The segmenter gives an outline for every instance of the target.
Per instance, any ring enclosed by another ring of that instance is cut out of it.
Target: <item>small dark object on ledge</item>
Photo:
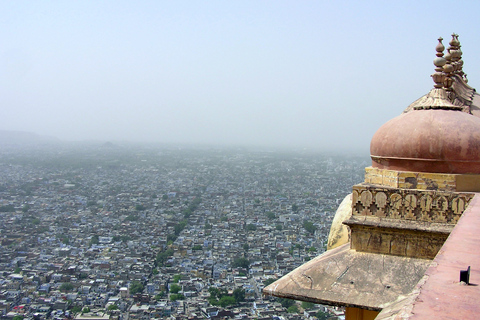
[[[460,270],[460,282],[464,282],[468,285],[469,285],[470,271],[470,265],[467,270]]]

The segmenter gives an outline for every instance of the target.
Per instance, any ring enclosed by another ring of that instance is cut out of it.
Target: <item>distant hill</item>
[[[18,131],[0,130],[0,145],[3,146],[27,145],[35,145],[40,143],[57,142],[60,140],[54,137],[44,136],[29,132]]]

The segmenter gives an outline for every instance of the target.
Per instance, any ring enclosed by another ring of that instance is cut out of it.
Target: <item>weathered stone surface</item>
[[[437,256],[432,264],[425,273],[427,280],[420,288],[420,293],[414,304],[411,319],[478,319],[480,308],[479,300],[480,296],[480,256],[478,252],[480,245],[480,196],[476,195]],[[465,270],[471,265],[470,278],[470,286],[460,282],[459,276],[460,270]]]
[[[335,248],[349,242],[349,230],[347,226],[342,223],[351,217],[352,211],[352,194],[348,194],[344,199],[338,208],[334,217],[330,230],[328,238],[327,246],[327,250]]]
[[[348,243],[335,249],[330,250],[318,257],[306,263],[265,288],[262,292],[267,295],[341,306],[358,307],[374,310],[380,310],[389,303],[396,300],[398,296],[408,294],[422,277],[431,260],[361,252],[351,250]]]
[[[440,249],[454,226],[453,224],[448,224],[429,223],[414,221],[410,221],[373,217],[355,216],[344,222],[347,225],[351,228],[351,247],[357,251],[395,255],[418,258],[433,259]]]
[[[480,104],[474,98],[479,95],[475,91],[475,89],[469,86],[461,76],[457,75],[450,75],[453,81],[452,86],[453,91],[449,93],[449,99],[454,106],[459,106],[463,112],[470,113],[476,116],[480,116],[478,113],[474,113],[472,109],[475,107],[477,111]],[[425,105],[425,101],[427,100],[430,93],[428,93],[415,101],[408,106],[404,111],[404,113],[412,111],[417,110]]]
[[[470,174],[463,174],[429,173],[406,171],[399,171],[384,169],[380,169],[371,167],[367,167],[365,170],[365,183],[370,184],[405,189],[430,190],[457,192],[476,192],[480,191],[480,175]]]
[[[447,173],[470,174],[480,174],[480,118],[460,111],[444,110],[415,110],[401,115],[389,121],[377,130],[371,141],[370,147],[372,162],[372,166],[381,169],[405,171]]]
[[[365,184],[353,185],[352,198],[352,216],[376,216],[382,218],[398,219],[445,223],[456,223],[473,196],[473,193],[460,193],[441,191],[434,191],[394,188]]]
[[[439,253],[426,271],[424,276],[408,296],[399,296],[396,302],[383,309],[376,319],[386,320],[409,319],[477,319],[480,308],[479,300],[480,294],[480,288],[478,279],[480,279],[480,256],[477,251],[480,246],[480,234],[478,228],[480,224],[480,198],[477,194],[467,209],[460,219]],[[459,271],[464,270],[471,265],[470,285],[459,282]]]
[[[374,320],[405,320],[410,318],[412,314],[413,304],[417,298],[420,292],[421,287],[427,280],[429,276],[423,276],[417,284],[413,290],[409,294],[405,295],[400,295],[396,301],[390,304],[383,309],[377,316]]]

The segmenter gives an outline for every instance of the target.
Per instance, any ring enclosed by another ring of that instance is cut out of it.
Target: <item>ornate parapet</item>
[[[433,259],[441,247],[456,223],[475,194],[444,191],[395,188],[364,183],[353,186],[352,197],[352,217],[343,223],[351,228],[351,248],[363,252],[386,254],[427,259]]]
[[[450,223],[455,224],[458,220],[468,204],[473,197],[472,193],[459,193],[455,192],[408,189],[393,188],[364,184],[353,185],[352,200],[352,216],[375,216],[380,218],[399,219],[428,222]]]

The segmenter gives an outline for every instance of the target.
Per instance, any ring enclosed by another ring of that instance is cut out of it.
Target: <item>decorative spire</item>
[[[451,77],[454,70],[454,68],[452,64],[452,58],[450,52],[447,51],[447,52],[444,57],[447,63],[443,66],[443,70],[445,74],[444,86],[447,91],[451,91],[452,87],[453,81]]]
[[[460,60],[461,56],[461,52],[459,49],[459,42],[457,37],[459,36],[454,33],[453,32],[451,41],[449,42],[450,46],[448,49],[449,54],[450,52],[451,57],[452,65],[454,69],[452,73],[457,74],[458,72],[459,67],[458,62]]]
[[[458,45],[458,56],[457,67],[458,65],[457,73],[463,78],[465,82],[468,82],[466,75],[463,71],[463,65],[464,63],[462,59],[463,52],[461,50],[461,45],[459,40],[458,39],[459,35],[455,33],[455,37],[457,41]]]
[[[442,88],[444,87],[445,75],[443,72],[443,67],[446,63],[446,59],[442,57],[444,56],[443,52],[445,48],[443,44],[442,43],[443,38],[441,37],[437,39],[439,42],[436,47],[437,54],[436,52],[436,57],[433,62],[436,67],[435,72],[432,76],[433,80],[435,83],[434,87],[437,88]]]
[[[436,57],[433,62],[435,66],[435,72],[431,75],[435,84],[433,89],[428,93],[410,104],[404,111],[404,113],[416,110],[441,109],[446,110],[457,110],[470,113],[470,106],[472,102],[473,94],[475,90],[467,85],[464,80],[464,76],[457,72],[459,65],[461,70],[462,62],[458,63],[461,59],[461,55],[460,44],[458,40],[458,35],[453,33],[450,45],[445,56],[443,52],[445,48],[442,42],[443,38],[440,37],[436,46]]]
[[[435,72],[431,75],[435,83],[434,88],[426,95],[422,97],[410,105],[405,111],[412,110],[443,109],[444,110],[461,110],[462,108],[452,104],[444,87],[447,78],[444,72],[444,67],[448,61],[443,57],[444,53],[443,52],[445,48],[442,42],[443,38],[439,37],[438,41],[439,41],[436,47],[436,57],[433,62],[435,66]]]

